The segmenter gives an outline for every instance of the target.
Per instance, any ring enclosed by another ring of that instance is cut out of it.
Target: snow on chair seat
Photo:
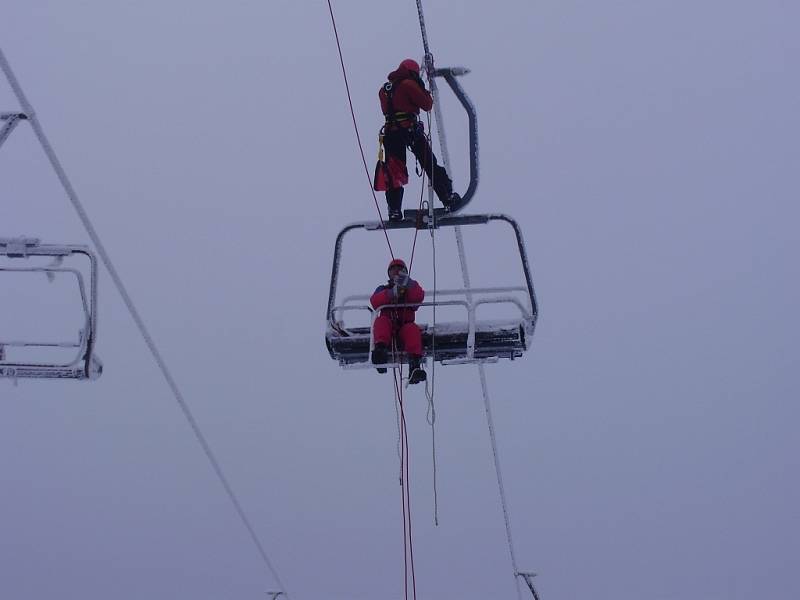
[[[525,323],[520,320],[494,321],[490,327],[482,324],[476,327],[474,339],[474,349],[470,358],[468,350],[469,324],[465,322],[437,323],[436,330],[426,324],[422,324],[423,358],[434,360],[447,364],[487,362],[495,362],[500,358],[514,359],[522,356],[526,348],[527,339]],[[355,328],[347,335],[333,334],[327,338],[329,353],[342,366],[354,366],[374,367],[370,361],[371,337],[369,328]],[[396,364],[404,363],[406,359],[404,352],[399,352]],[[389,367],[396,366],[392,362]]]
[[[343,305],[334,307],[326,336],[326,342],[330,355],[343,366],[358,366],[371,367],[370,353],[374,345],[370,327],[347,327],[343,319],[344,313],[348,311],[370,311],[371,325],[382,310],[409,306],[442,308],[452,306],[465,308],[467,321],[447,322],[437,322],[435,328],[431,324],[417,323],[422,331],[423,357],[446,364],[493,362],[501,358],[515,359],[523,355],[533,334],[534,322],[532,313],[514,296],[491,296],[492,292],[524,291],[524,288],[477,288],[472,290],[443,290],[439,292],[439,296],[469,295],[473,300],[447,300],[424,302],[418,305],[387,305],[374,310],[367,304],[353,304],[367,299],[362,295],[346,297]],[[511,304],[519,310],[521,317],[514,319],[477,320],[476,308],[486,304]],[[402,353],[397,358],[398,364],[406,360]]]

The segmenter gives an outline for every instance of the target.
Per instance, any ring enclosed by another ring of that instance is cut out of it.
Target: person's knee
[[[421,340],[421,331],[417,325],[413,323],[407,323],[400,328],[400,334],[406,342],[418,343],[419,340]]]

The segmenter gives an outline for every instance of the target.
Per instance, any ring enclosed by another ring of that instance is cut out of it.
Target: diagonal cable
[[[368,184],[370,188],[381,225],[392,259],[395,258],[386,227],[379,206],[366,161],[358,127],[349,86],[347,74],[342,51],[331,0],[327,0],[330,15],[342,71],[343,78],[354,128],[357,141]]]
[[[57,156],[11,68],[1,48],[0,51],[0,66],[20,104],[57,176],[113,281],[139,331],[173,394],[176,401],[213,469],[257,549],[259,555],[283,593],[288,598],[285,588],[268,556],[260,539],[225,474],[170,371],[133,302],[126,288]]]
[[[517,563],[514,548],[508,506],[503,481],[492,415],[484,365],[479,362],[478,369],[487,420],[500,499],[504,518],[507,541],[513,572],[515,588],[518,600],[522,597],[519,581]],[[456,226],[455,234],[463,280],[468,303],[472,300],[471,286],[461,227]],[[445,168],[449,168],[449,160],[440,105],[437,93],[434,97],[434,104],[443,162]],[[430,51],[422,4],[422,0],[416,0],[420,27],[425,54],[426,67],[432,72],[433,68],[433,57]],[[431,90],[435,92],[435,78],[431,77]]]

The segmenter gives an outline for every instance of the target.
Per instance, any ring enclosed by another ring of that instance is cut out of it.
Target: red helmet
[[[409,71],[413,72],[419,75],[420,71],[420,67],[418,63],[414,60],[410,58],[407,58],[400,63],[398,70],[405,69]]]
[[[399,267],[407,272],[407,268],[406,263],[401,259],[397,258],[392,260],[389,264],[387,268],[387,274],[391,269],[395,267]]]

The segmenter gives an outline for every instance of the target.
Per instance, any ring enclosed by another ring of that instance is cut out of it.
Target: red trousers
[[[375,319],[373,330],[374,339],[375,343],[382,343],[387,345],[391,350],[393,334],[398,340],[400,347],[406,351],[409,355],[418,356],[422,356],[422,338],[420,328],[413,322],[407,322],[396,328],[388,315],[382,314]]]

